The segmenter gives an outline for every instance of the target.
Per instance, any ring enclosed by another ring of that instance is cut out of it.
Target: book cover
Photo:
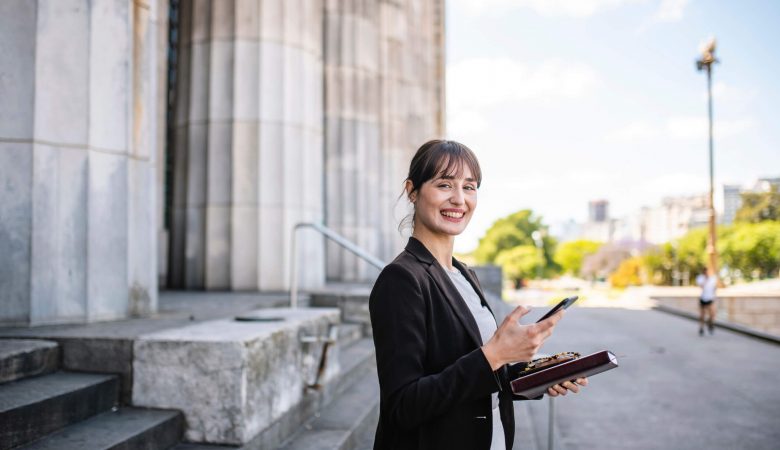
[[[587,356],[581,357],[526,374],[518,377],[510,382],[511,387],[514,394],[527,399],[534,398],[546,393],[547,389],[553,385],[583,377],[589,377],[618,367],[617,359],[615,355],[609,351],[602,351]]]

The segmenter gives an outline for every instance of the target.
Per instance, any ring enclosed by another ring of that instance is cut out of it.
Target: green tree
[[[596,253],[603,243],[595,241],[585,240],[575,240],[560,244],[557,248],[554,255],[554,261],[561,267],[564,272],[575,275],[579,275],[582,265],[583,259],[588,255]]]
[[[474,254],[476,260],[482,264],[495,263],[497,255],[502,251],[521,245],[535,245],[532,235],[534,231],[543,231],[547,228],[543,223],[541,217],[534,216],[532,210],[524,209],[497,220],[486,232],[480,240],[479,244]],[[551,261],[551,255],[556,242],[552,237],[544,236],[542,240],[546,260]]]
[[[780,221],[765,221],[758,223],[739,223],[729,227],[728,232],[719,237],[718,248],[722,263],[738,278],[751,279],[777,276],[780,269]]]
[[[538,248],[532,245],[520,245],[512,248],[501,251],[496,258],[496,264],[501,265],[504,273],[506,277],[513,281],[518,288],[522,286],[522,280],[536,277],[539,270],[543,270],[546,265],[546,261],[542,256]]]
[[[780,220],[780,194],[776,186],[772,185],[769,192],[754,193],[750,192],[741,194],[742,200],[742,204],[736,214],[735,220],[738,222],[744,222],[755,223],[767,220],[777,221]]]

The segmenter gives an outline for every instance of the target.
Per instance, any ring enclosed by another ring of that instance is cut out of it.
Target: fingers
[[[567,381],[563,383],[562,382],[562,386],[567,389],[575,393],[579,393],[579,386],[571,381]]]
[[[519,306],[513,310],[507,317],[504,321],[515,321],[515,322],[520,320],[520,318],[527,314],[530,310],[530,309],[524,306]]]
[[[555,392],[559,395],[565,396],[567,393],[567,389],[560,385],[561,384],[557,384],[548,389],[548,391],[551,390]]]
[[[551,397],[564,396],[570,391],[574,393],[579,393],[581,386],[586,386],[588,383],[587,378],[579,378],[574,381],[567,381],[553,386],[548,388],[547,392]]]

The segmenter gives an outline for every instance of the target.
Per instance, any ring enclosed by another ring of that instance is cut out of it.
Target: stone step
[[[363,338],[340,350],[339,357],[340,374],[337,380],[332,381],[332,386],[329,390],[330,398],[334,397],[360,380],[364,377],[366,372],[375,368],[376,364],[374,344],[372,338]]]
[[[56,371],[59,366],[59,347],[56,342],[42,340],[24,339],[0,339],[0,384],[34,376],[42,375]]]
[[[175,411],[134,408],[120,408],[120,409],[103,413],[63,429],[21,448],[25,450],[56,450],[67,449],[90,450],[131,450],[135,449],[154,450],[164,450],[178,443],[181,437],[183,425],[182,413]]]
[[[268,429],[262,432],[248,443],[239,448],[249,450],[278,448],[283,442],[288,441],[295,435],[322,410],[350,391],[359,383],[367,379],[376,381],[375,364],[375,354],[372,338],[363,338],[341,348],[338,357],[340,369],[339,375],[334,379],[328,380],[324,385],[322,390],[308,393],[297,406]],[[187,443],[181,443],[172,450],[214,450],[230,448],[235,449],[234,447]]]
[[[322,290],[310,293],[310,306],[315,307],[330,307],[339,308],[341,315],[341,320],[342,324],[349,323],[363,325],[363,336],[370,336],[372,332],[370,321],[369,307],[368,306],[371,289],[371,285],[363,284],[358,284],[354,285],[332,285]]]
[[[55,373],[16,381],[0,386],[0,450],[4,450],[28,443],[69,425],[110,409],[116,404],[118,397],[118,381],[116,376],[66,372]]]
[[[336,398],[326,407],[315,415],[315,418],[305,425],[305,429],[280,448],[287,450],[350,450],[364,448],[368,446],[363,440],[375,430],[378,418],[379,406],[379,387],[375,370],[366,371],[360,380]]]
[[[363,326],[360,324],[344,323],[339,324],[338,339],[338,343],[341,348],[345,348],[363,337]]]

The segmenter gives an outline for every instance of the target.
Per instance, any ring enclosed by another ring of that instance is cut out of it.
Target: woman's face
[[[415,231],[421,231],[421,227],[429,233],[455,236],[463,232],[468,224],[477,204],[477,181],[473,178],[471,170],[464,164],[460,176],[445,176],[441,174],[423,184],[411,197],[415,205]],[[411,181],[407,181],[407,190],[411,190]]]

